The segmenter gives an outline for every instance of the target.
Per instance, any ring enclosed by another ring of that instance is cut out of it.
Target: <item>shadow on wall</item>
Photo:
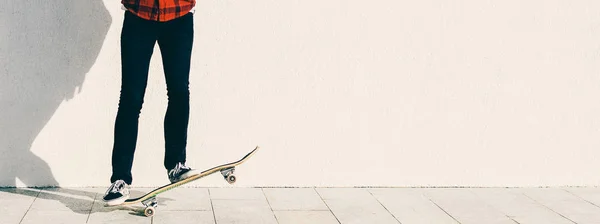
[[[87,73],[96,60],[111,23],[111,17],[102,0],[32,0],[28,1],[5,1],[0,12],[0,27],[2,31],[0,40],[0,186],[15,186],[17,178],[28,186],[54,186],[58,185],[47,163],[31,152],[32,143],[53,115],[62,101],[72,99],[80,89]],[[55,148],[46,150],[62,150]]]

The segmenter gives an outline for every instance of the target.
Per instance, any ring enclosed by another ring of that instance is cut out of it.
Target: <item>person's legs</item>
[[[193,13],[188,14],[174,20],[161,24],[161,31],[158,40],[158,44],[161,51],[168,94],[168,105],[164,120],[165,154],[163,166],[168,170],[175,168],[178,163],[186,164],[186,150],[190,103],[189,79],[191,56],[194,32],[193,31]]]
[[[126,11],[121,36],[122,81],[118,111],[116,118],[114,132],[114,142],[112,156],[112,171],[111,182],[118,180],[122,180],[130,186],[132,180],[131,171],[138,133],[138,121],[143,102],[148,77],[149,65],[150,61],[157,38],[157,22],[149,21],[140,18],[129,12]]]

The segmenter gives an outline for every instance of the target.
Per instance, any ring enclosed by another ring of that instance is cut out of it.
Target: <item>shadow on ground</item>
[[[72,211],[81,214],[87,214],[101,212],[111,212],[119,210],[129,210],[131,215],[144,216],[144,207],[140,202],[138,205],[118,206],[106,206],[102,201],[102,197],[104,194],[103,189],[96,189],[88,191],[70,189],[60,188],[0,188],[0,192],[15,194],[36,198],[34,203],[45,204],[40,206],[48,206],[48,203],[59,202]],[[170,198],[158,197],[158,206],[164,206],[166,202],[174,200]],[[147,193],[142,191],[132,190],[131,193],[131,198],[139,197]]]

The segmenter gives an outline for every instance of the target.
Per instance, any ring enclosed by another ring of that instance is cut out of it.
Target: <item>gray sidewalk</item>
[[[159,206],[154,217],[149,218],[142,215],[142,204],[128,207],[105,207],[100,200],[105,189],[101,188],[53,188],[43,189],[15,188],[0,189],[0,224],[35,223],[155,223],[190,223],[201,224],[216,223],[220,224],[233,223],[278,223],[282,224],[301,223],[313,224],[390,223],[437,223],[475,223],[479,224],[506,223],[600,223],[600,188],[340,188],[179,188],[159,195]],[[137,197],[152,189],[140,188],[132,188],[132,195]]]

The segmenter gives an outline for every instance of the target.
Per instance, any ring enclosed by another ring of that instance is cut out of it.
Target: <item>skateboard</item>
[[[257,145],[253,150],[237,161],[228,163],[221,165],[205,170],[198,174],[193,175],[187,178],[177,182],[165,185],[154,190],[144,195],[137,198],[128,199],[123,203],[115,206],[125,205],[129,205],[141,202],[145,206],[144,213],[145,216],[150,217],[155,214],[155,208],[157,207],[158,203],[156,196],[161,193],[165,192],[174,188],[220,171],[220,172],[228,183],[231,184],[235,183],[237,179],[234,173],[235,167],[243,163],[249,159],[259,148]]]

